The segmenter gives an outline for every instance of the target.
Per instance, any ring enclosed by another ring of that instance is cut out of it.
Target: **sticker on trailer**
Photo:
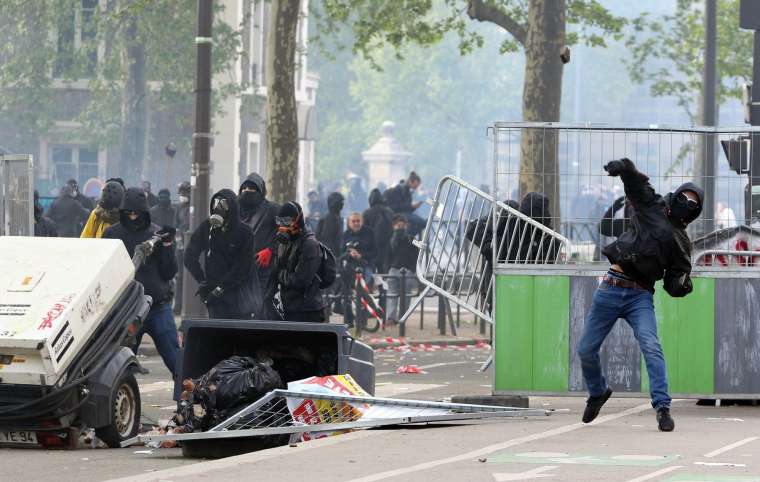
[[[25,316],[29,310],[31,306],[30,304],[0,304],[0,316]]]
[[[52,342],[53,353],[56,358],[55,360],[58,364],[64,355],[72,345],[74,341],[73,333],[69,322],[67,321]]]
[[[37,286],[44,276],[46,272],[40,271],[24,274],[19,278],[13,280],[7,290],[9,292],[31,292]]]
[[[43,317],[40,324],[37,329],[39,330],[43,330],[52,328],[52,323],[61,316],[70,303],[76,297],[74,293],[63,298],[52,306]]]

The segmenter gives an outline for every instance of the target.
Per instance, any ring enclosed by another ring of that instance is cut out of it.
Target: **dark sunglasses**
[[[678,200],[682,203],[686,205],[688,209],[693,210],[698,208],[700,204],[696,201],[690,198],[684,193],[683,192],[678,195]]]

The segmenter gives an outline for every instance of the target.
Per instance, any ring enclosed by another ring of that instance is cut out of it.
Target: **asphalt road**
[[[148,451],[142,446],[123,449],[94,449],[86,448],[73,451],[0,448],[0,481],[97,481],[143,474],[190,464],[197,464],[198,460],[183,459],[180,449],[164,449]],[[430,352],[403,353],[391,351],[377,352],[375,361],[377,373],[376,395],[380,396],[432,400],[441,400],[454,395],[490,393],[490,373],[480,373],[476,371],[489,354],[483,349],[470,348],[463,351],[452,349]],[[151,372],[138,379],[141,391],[143,416],[142,421],[145,426],[154,425],[171,417],[173,413],[172,386],[169,373],[158,356],[141,356],[141,361]],[[396,369],[403,364],[414,364],[422,368],[426,373],[416,374],[397,374]]]

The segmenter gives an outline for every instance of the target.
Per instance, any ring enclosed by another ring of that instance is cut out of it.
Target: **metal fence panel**
[[[497,198],[518,200],[529,191],[541,192],[550,199],[551,213],[548,223],[569,241],[568,260],[561,266],[535,266],[537,272],[562,269],[577,270],[583,268],[599,270],[608,264],[600,249],[614,239],[601,223],[606,211],[625,194],[620,178],[608,176],[602,167],[609,161],[626,157],[633,160],[640,171],[646,174],[655,190],[663,196],[689,180],[706,189],[702,216],[690,225],[689,234],[693,240],[699,238],[701,249],[733,251],[760,251],[760,239],[752,239],[748,246],[738,245],[736,240],[724,235],[726,230],[751,222],[744,215],[751,193],[747,190],[748,176],[738,174],[732,170],[739,163],[749,171],[754,153],[737,145],[737,152],[741,160],[730,166],[722,143],[744,139],[744,145],[749,147],[749,139],[760,132],[752,127],[727,128],[677,127],[629,127],[520,122],[516,123],[497,123],[493,128],[495,182]],[[714,176],[704,169],[704,160],[715,163]],[[497,263],[497,268],[508,270],[514,268],[509,262]],[[695,262],[705,265],[705,257],[695,253]],[[609,220],[622,219],[623,209],[613,215]],[[723,266],[724,272],[734,268]]]
[[[0,156],[0,200],[2,204],[0,211],[0,235],[19,236],[34,236],[34,208],[33,204],[34,184],[32,155],[10,155],[8,156]]]

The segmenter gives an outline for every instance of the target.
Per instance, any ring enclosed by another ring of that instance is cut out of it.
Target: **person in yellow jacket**
[[[116,181],[111,180],[102,188],[101,197],[96,208],[92,211],[82,232],[79,238],[101,238],[105,230],[112,225],[119,222],[119,207],[121,204],[124,193],[124,189],[123,185]]]

